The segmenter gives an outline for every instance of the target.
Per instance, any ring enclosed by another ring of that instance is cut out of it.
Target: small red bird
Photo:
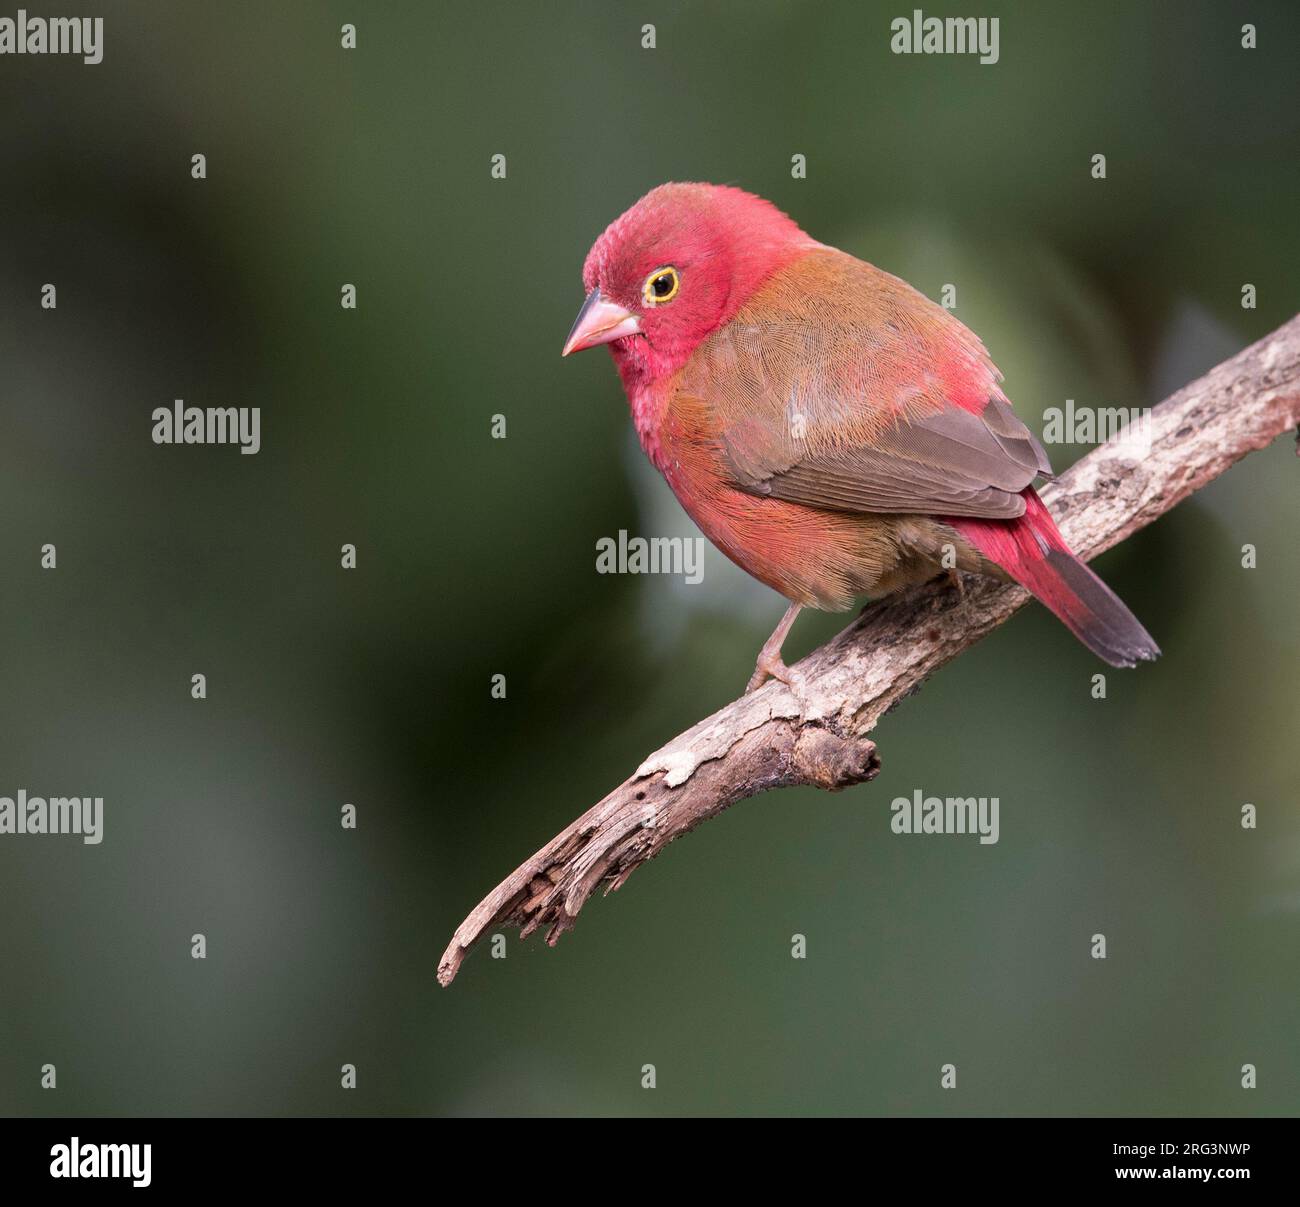
[[[1089,649],[1115,667],[1158,656],[1158,646],[1119,598],[1071,552],[1030,483],[1052,472],[1044,449],[1013,412],[982,342],[956,318],[893,275],[811,238],[771,203],[733,187],[671,182],[651,191],[605,230],[586,258],[582,279],[588,293],[562,354],[607,343],[626,391],[640,443],[702,533],[743,569],[793,602],[760,653],[748,691],[772,676],[791,683],[780,646],[802,606],[846,611],[859,595],[881,596],[953,567],[1020,583],[1050,608]]]

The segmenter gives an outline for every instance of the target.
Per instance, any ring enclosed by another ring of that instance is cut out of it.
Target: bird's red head
[[[668,183],[651,191],[604,230],[587,256],[582,277],[588,296],[564,346],[563,354],[607,343],[628,389],[676,371],[714,330],[731,319],[764,280],[798,254],[817,245],[771,203],[734,187],[695,183]]]

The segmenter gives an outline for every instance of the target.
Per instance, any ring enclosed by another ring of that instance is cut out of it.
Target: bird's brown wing
[[[723,456],[736,485],[745,491],[828,510],[1012,518],[1025,511],[1019,492],[1051,468],[1041,445],[1015,415],[998,388],[999,376],[978,339],[950,314],[887,273],[832,249],[818,249],[778,274],[727,325],[703,343],[679,380],[679,392],[698,398],[712,411]]]

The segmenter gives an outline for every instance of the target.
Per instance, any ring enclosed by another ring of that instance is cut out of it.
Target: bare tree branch
[[[963,595],[940,581],[868,606],[844,632],[800,662],[803,703],[775,680],[709,716],[648,757],[632,775],[499,884],[460,925],[439,965],[439,981],[450,984],[469,948],[493,926],[518,926],[524,936],[545,925],[551,945],[568,929],[597,885],[616,890],[636,868],[676,838],[738,801],[769,789],[800,784],[835,790],[873,779],[880,767],[875,745],[868,736],[882,715],[917,688],[929,675],[1012,615],[1030,596],[1021,589],[967,576]],[[1299,316],[1164,401],[1152,412],[1149,451],[1135,460],[1122,447],[1106,443],[1041,491],[1071,546],[1089,559],[1151,522],[1239,460],[1300,423],[1300,320]]]

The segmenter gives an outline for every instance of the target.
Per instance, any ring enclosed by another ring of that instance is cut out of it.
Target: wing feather
[[[834,249],[820,248],[778,273],[728,324],[703,343],[680,379],[677,390],[712,410],[725,465],[741,490],[826,510],[1013,518],[1025,512],[1019,492],[1051,469],[1044,450],[1000,393],[999,376],[978,338],[947,312],[895,277]]]

